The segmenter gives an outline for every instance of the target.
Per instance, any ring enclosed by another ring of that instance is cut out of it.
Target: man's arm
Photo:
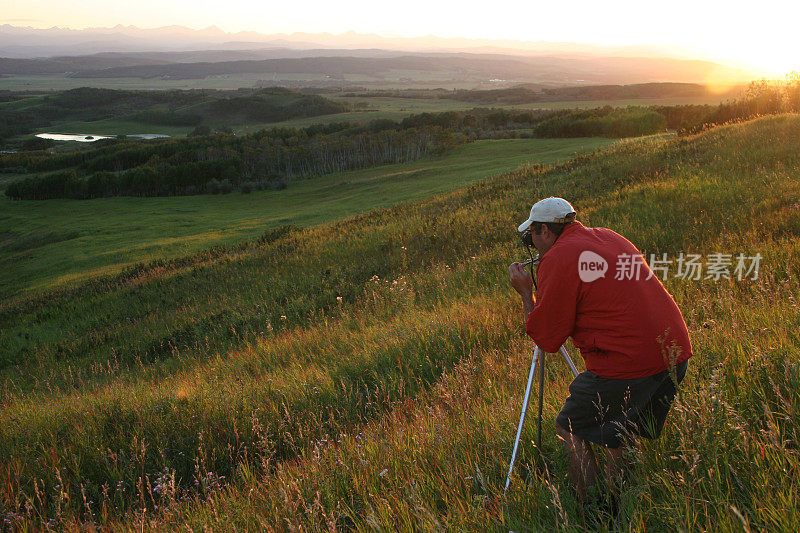
[[[581,288],[581,282],[577,270],[577,262],[567,258],[559,258],[550,255],[546,260],[541,262],[537,271],[539,280],[538,298],[534,310],[528,316],[526,331],[532,337],[539,347],[548,352],[556,352],[559,348],[573,332],[575,325],[577,310],[577,305]]]

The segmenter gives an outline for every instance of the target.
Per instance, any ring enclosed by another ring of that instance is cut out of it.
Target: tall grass
[[[140,527],[239,529],[356,529],[577,530],[598,525],[575,501],[551,423],[566,393],[570,373],[553,357],[548,365],[545,434],[540,455],[533,446],[534,424],[526,426],[519,469],[507,499],[500,498],[532,345],[522,333],[520,307],[508,289],[504,266],[517,257],[514,228],[534,199],[554,193],[573,200],[585,224],[615,228],[647,253],[759,253],[764,257],[759,280],[668,280],[666,284],[686,316],[696,352],[662,438],[633,453],[634,474],[624,492],[618,530],[797,530],[798,487],[797,410],[800,406],[798,271],[800,118],[779,116],[711,130],[692,138],[635,140],[551,168],[535,167],[413,205],[379,211],[313,230],[294,230],[246,245],[159,265],[3,307],[3,409],[0,420],[0,505],[8,528]]]

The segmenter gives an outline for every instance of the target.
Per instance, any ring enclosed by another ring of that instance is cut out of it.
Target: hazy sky
[[[616,45],[652,44],[691,47],[704,57],[725,58],[781,71],[800,70],[797,22],[800,18],[800,1],[761,0],[757,2],[705,2],[701,0],[675,0],[654,2],[645,0],[480,1],[442,2],[427,0],[408,0],[401,2],[346,0],[266,1],[244,0],[33,0],[0,0],[0,23],[44,27],[56,26],[76,28],[112,26],[122,24],[149,28],[176,24],[198,29],[212,25],[231,32],[249,30],[267,33],[320,32],[341,33],[352,31],[390,36],[425,36],[556,41]]]

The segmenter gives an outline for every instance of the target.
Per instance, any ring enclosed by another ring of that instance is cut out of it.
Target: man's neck
[[[581,226],[580,222],[576,221],[571,223],[564,227],[564,228],[560,234],[556,236],[552,244],[544,251],[539,253],[540,259],[544,257],[547,252],[553,248],[561,237],[568,231],[572,228]]]

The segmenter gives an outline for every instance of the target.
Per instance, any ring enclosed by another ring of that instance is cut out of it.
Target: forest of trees
[[[96,150],[60,156],[38,157],[28,153],[14,154],[3,160],[4,164],[27,165],[36,171],[60,170],[52,174],[21,179],[8,185],[5,194],[12,199],[86,198],[116,196],[159,196],[229,192],[237,188],[243,192],[264,188],[281,189],[292,179],[419,159],[425,155],[441,153],[463,140],[463,136],[439,127],[430,127],[372,130],[359,128],[346,123],[302,129],[277,128],[242,137],[227,135],[208,136],[150,143],[117,142]]]

